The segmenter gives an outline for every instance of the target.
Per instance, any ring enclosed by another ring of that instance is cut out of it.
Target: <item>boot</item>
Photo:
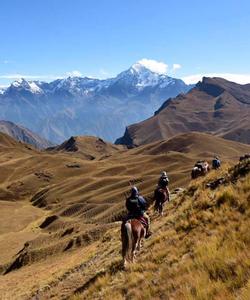
[[[145,237],[146,239],[150,237],[152,234],[152,233],[150,229],[148,225],[146,228],[146,233]]]

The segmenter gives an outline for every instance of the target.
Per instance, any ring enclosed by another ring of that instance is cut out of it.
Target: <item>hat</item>
[[[139,193],[139,192],[136,186],[135,186],[131,188],[131,193],[134,195],[138,195]]]

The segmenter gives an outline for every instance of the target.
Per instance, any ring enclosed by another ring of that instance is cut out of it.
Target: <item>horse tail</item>
[[[133,257],[133,235],[132,230],[131,221],[127,221],[127,222],[122,224],[122,229],[121,227],[122,233],[122,254],[124,266],[125,268],[126,263],[130,261],[132,261]]]
[[[132,251],[133,245],[133,238],[131,222],[126,222],[125,226],[126,232],[127,240],[126,255],[125,253],[126,259],[127,259],[131,261],[132,259],[132,255],[133,255]]]

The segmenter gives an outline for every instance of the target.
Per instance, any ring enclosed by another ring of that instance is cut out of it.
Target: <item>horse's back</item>
[[[140,238],[144,236],[146,232],[145,228],[141,221],[139,219],[135,218],[128,220],[130,221],[132,233],[135,238]]]
[[[156,188],[154,193],[154,197],[156,201],[164,202],[167,201],[168,195],[167,190],[163,188]]]

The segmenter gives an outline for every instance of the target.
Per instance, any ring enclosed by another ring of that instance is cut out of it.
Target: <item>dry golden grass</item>
[[[72,299],[111,299],[114,295],[118,299],[198,299],[202,300],[215,299],[249,299],[250,291],[250,235],[249,231],[250,221],[250,208],[249,175],[236,183],[230,183],[226,186],[221,186],[215,192],[205,188],[200,180],[197,189],[192,197],[185,195],[177,199],[169,205],[168,214],[165,218],[154,220],[153,226],[157,231],[151,239],[145,242],[145,247],[136,264],[132,265],[126,272],[118,271],[114,274],[108,271],[97,279],[80,294]]]
[[[204,135],[202,145],[196,143],[196,138],[190,141],[193,147],[186,147],[186,152],[178,152],[176,146],[173,152],[162,142],[131,150],[113,149],[110,156],[101,157],[90,161],[83,158],[81,153],[53,153],[39,152],[0,136],[0,200],[3,208],[0,212],[1,226],[0,269],[2,274],[10,268],[9,273],[5,275],[0,275],[0,294],[6,299],[30,299],[31,296],[38,295],[40,299],[62,299],[72,296],[82,299],[131,299],[161,299],[168,296],[178,300],[197,295],[204,295],[207,277],[211,285],[211,295],[221,288],[221,292],[218,297],[236,294],[231,291],[237,289],[245,298],[249,290],[246,284],[245,264],[239,264],[236,286],[230,286],[230,263],[224,265],[219,259],[215,261],[215,275],[219,266],[223,265],[223,279],[214,280],[210,278],[209,272],[214,272],[204,265],[201,246],[214,242],[212,238],[217,237],[218,243],[222,243],[225,229],[231,227],[234,233],[236,224],[240,223],[239,235],[247,228],[248,204],[240,195],[249,195],[249,178],[238,182],[236,187],[228,187],[209,192],[205,188],[205,184],[217,176],[222,176],[235,157],[249,150],[249,146],[230,142],[229,150],[221,155],[224,161],[224,169],[217,172],[212,171],[208,176],[193,182],[182,197],[172,195],[173,200],[166,208],[166,215],[160,219],[152,213],[154,236],[149,240],[145,241],[143,250],[136,264],[130,267],[126,273],[121,270],[119,223],[113,223],[124,210],[124,193],[128,191],[131,183],[138,185],[144,195],[149,197],[154,189],[160,172],[164,169],[168,171],[171,181],[171,189],[187,185],[190,180],[190,170],[194,162],[199,158],[211,159],[214,153],[209,150],[210,139],[206,145]],[[249,245],[249,239],[245,235],[241,247]],[[220,141],[222,149],[227,149],[222,139]],[[16,260],[19,265],[10,269]]]

